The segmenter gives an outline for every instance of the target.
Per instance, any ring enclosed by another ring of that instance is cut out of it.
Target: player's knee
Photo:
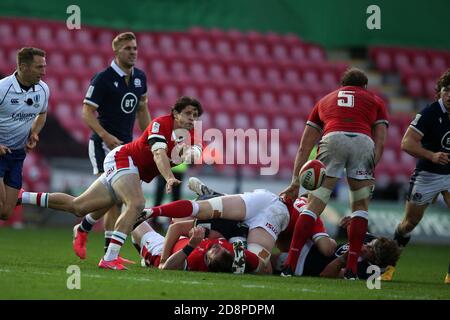
[[[81,217],[85,216],[88,212],[86,211],[86,207],[83,202],[77,199],[74,199],[72,202],[72,210],[71,210],[76,216]]]
[[[350,190],[349,193],[349,197],[352,208],[353,211],[358,210],[367,210],[368,202],[372,197],[373,192],[376,186],[372,185],[370,186],[366,186],[361,188],[357,190]]]
[[[145,206],[145,200],[143,199],[138,199],[140,200],[135,200],[127,204],[128,211],[137,214],[139,214],[144,210]]]

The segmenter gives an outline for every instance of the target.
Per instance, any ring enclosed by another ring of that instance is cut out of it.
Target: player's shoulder
[[[114,74],[114,70],[109,66],[103,70],[98,72],[95,74],[93,76],[91,81],[94,82],[102,81],[108,79],[112,78]]]
[[[134,67],[133,71],[135,76],[136,77],[145,79],[146,77],[146,75],[144,71],[138,68]]]
[[[431,103],[426,105],[421,111],[421,114],[431,114],[440,115],[442,112],[441,105],[440,107],[439,101],[435,101]]]
[[[6,89],[11,86],[13,82],[12,80],[13,75],[9,75],[1,79],[0,80],[0,89]]]
[[[173,119],[171,115],[172,114],[166,114],[168,115],[163,115],[155,118],[151,121],[154,123],[160,123],[162,125],[169,125],[173,123]]]
[[[37,85],[38,86],[42,88],[46,93],[49,93],[50,91],[49,87],[46,82],[45,82],[42,80],[40,80]]]

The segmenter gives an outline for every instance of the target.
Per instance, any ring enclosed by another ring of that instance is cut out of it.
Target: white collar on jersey
[[[16,77],[17,71],[15,71],[10,77],[14,90],[15,88],[16,93],[28,93],[22,89]],[[32,85],[32,91],[35,92],[41,90],[41,86]]]
[[[111,66],[114,70],[120,77],[124,77],[128,75],[118,66],[118,65],[115,61],[114,59],[111,63]],[[131,76],[133,75],[134,69],[133,67],[131,71]]]
[[[444,106],[442,98],[441,97],[438,101],[440,106],[443,113],[449,113],[449,112],[445,106]]]

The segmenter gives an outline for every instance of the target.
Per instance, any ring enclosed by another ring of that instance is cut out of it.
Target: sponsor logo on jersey
[[[91,98],[92,94],[94,90],[94,86],[90,85],[88,89],[86,94],[86,98]]]
[[[142,87],[141,80],[137,78],[135,78],[134,81],[134,85],[137,89],[137,87]]]
[[[11,116],[13,120],[13,121],[26,122],[27,122],[35,118],[36,116],[36,114],[34,113],[25,113],[19,112],[21,113],[13,113]]]
[[[152,126],[151,132],[154,133],[158,133],[160,128],[160,124],[158,122],[154,122]]]
[[[418,192],[416,192],[412,195],[414,196],[412,197],[414,201],[420,201],[422,198],[422,194]]]
[[[12,98],[10,102],[12,103],[10,104],[18,104],[19,103],[19,99],[15,98]]]
[[[450,131],[448,131],[443,137],[441,141],[441,144],[444,149],[448,151],[450,151]]]
[[[121,103],[121,108],[124,113],[128,114],[133,112],[134,111],[138,101],[137,97],[134,93],[128,92],[123,97]]]
[[[113,83],[116,88],[118,87],[118,82],[116,81]]]
[[[40,103],[40,95],[38,95],[40,94],[36,95],[33,97],[34,105],[32,105],[36,108],[40,106],[39,101]]]
[[[417,114],[415,118],[411,123],[411,125],[412,125],[416,126],[418,122],[421,117],[421,114]]]

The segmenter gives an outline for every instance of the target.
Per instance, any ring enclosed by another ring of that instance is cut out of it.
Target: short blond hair
[[[119,34],[113,39],[112,44],[112,48],[114,52],[117,52],[121,47],[123,42],[132,40],[136,40],[136,37],[134,33],[132,32],[124,32],[126,33],[121,33]]]

